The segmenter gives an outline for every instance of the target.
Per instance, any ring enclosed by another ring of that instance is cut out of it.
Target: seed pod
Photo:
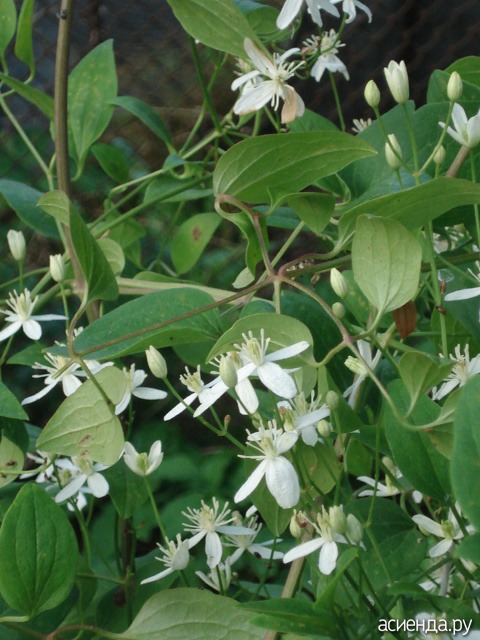
[[[417,315],[415,303],[413,301],[409,301],[399,308],[393,311],[392,313],[396,327],[402,339],[406,338],[414,331],[416,327]]]

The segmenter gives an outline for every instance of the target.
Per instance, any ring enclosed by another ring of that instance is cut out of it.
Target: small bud
[[[394,170],[398,170],[401,165],[402,151],[399,142],[394,134],[388,134],[388,140],[385,145],[385,155],[388,165]]]
[[[334,506],[329,508],[329,513],[330,525],[337,533],[342,534],[346,532],[347,526],[347,519],[343,511],[343,506]]]
[[[346,533],[348,537],[352,542],[357,544],[360,543],[363,537],[363,528],[360,522],[352,513],[347,516],[347,522]]]
[[[220,359],[219,369],[219,373],[222,380],[226,386],[230,388],[234,388],[238,384],[238,380],[237,369],[234,362],[233,358],[229,355],[222,355]]]
[[[7,240],[10,251],[14,259],[19,262],[23,260],[25,256],[26,250],[26,245],[24,236],[21,231],[9,230],[7,234]]]
[[[442,144],[435,154],[433,158],[435,164],[439,165],[443,164],[445,157],[446,153],[445,149]]]
[[[228,413],[227,415],[225,415],[223,422],[225,429],[228,429],[231,423],[231,417]]]
[[[326,403],[331,412],[337,409],[339,405],[339,395],[334,391],[331,390],[327,392],[326,397]]]
[[[348,284],[345,278],[341,272],[337,268],[332,268],[330,272],[330,283],[333,290],[341,299],[345,298],[348,293]]]
[[[384,68],[385,77],[390,91],[395,101],[400,104],[403,104],[407,102],[409,98],[409,80],[405,62],[396,63],[395,61],[391,61],[386,69]]]
[[[365,87],[364,94],[365,99],[368,105],[372,108],[377,108],[380,102],[380,92],[378,87],[374,80],[370,80]]]
[[[461,77],[458,72],[454,71],[450,76],[447,86],[447,93],[448,97],[451,102],[457,102],[461,96],[463,91],[463,83]]]
[[[354,373],[358,375],[365,375],[368,373],[368,369],[366,369],[365,365],[356,358],[352,356],[348,356],[344,363],[347,368]]]
[[[155,348],[152,346],[150,346],[145,353],[147,360],[148,365],[151,372],[154,376],[160,379],[166,379],[168,372],[167,365],[165,360],[161,353]]]
[[[332,306],[332,310],[334,314],[337,318],[342,319],[345,315],[346,311],[344,305],[340,302],[335,302]]]
[[[311,524],[303,511],[297,512],[295,509],[292,517],[291,517],[289,526],[290,532],[295,539],[300,539],[305,530],[309,527],[311,528]]]
[[[65,266],[63,258],[61,254],[58,254],[49,256],[49,266],[50,274],[53,280],[58,283],[62,282],[65,278]]]
[[[383,464],[393,477],[396,477],[396,469],[394,461],[389,457],[388,456],[384,456],[383,458],[382,456],[382,462]]]
[[[331,425],[327,420],[323,419],[318,422],[317,427],[316,426],[317,431],[321,437],[326,438],[330,435],[332,429]]]

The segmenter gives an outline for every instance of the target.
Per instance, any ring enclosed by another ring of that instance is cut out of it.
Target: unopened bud
[[[303,511],[298,511],[294,510],[293,516],[291,517],[289,526],[290,532],[293,537],[297,539],[301,538],[303,533],[309,525],[311,526],[309,521]]]
[[[330,283],[333,290],[341,299],[345,298],[348,292],[348,284],[345,278],[341,272],[337,268],[332,268],[330,272]]]
[[[222,355],[220,359],[219,368],[219,373],[221,378],[225,385],[229,388],[234,388],[238,384],[238,380],[237,369],[234,362],[233,358],[229,355]]]
[[[443,164],[445,157],[446,153],[445,149],[442,144],[435,154],[433,158],[435,164],[439,165]]]
[[[463,83],[461,77],[458,72],[454,71],[450,76],[447,86],[447,94],[450,101],[454,102],[458,101],[462,94],[463,90]]]
[[[50,274],[53,280],[58,283],[62,282],[65,278],[65,266],[63,258],[61,254],[58,254],[49,256],[49,266]]]
[[[327,405],[331,412],[337,409],[339,405],[339,395],[334,391],[331,390],[327,392],[325,400]]]
[[[388,134],[388,140],[385,145],[385,156],[388,164],[393,170],[398,170],[401,165],[402,151],[399,142],[394,134]]]
[[[335,302],[332,306],[332,310],[334,314],[337,318],[342,319],[345,315],[346,311],[344,306],[343,304],[339,302]]]
[[[161,353],[155,348],[151,345],[145,352],[147,360],[148,365],[151,372],[154,376],[160,379],[166,379],[168,372],[167,365],[165,360]]]
[[[319,421],[316,428],[318,433],[321,437],[325,438],[329,436],[332,430],[331,424],[326,420],[324,419]]]
[[[373,108],[377,108],[380,102],[380,98],[381,98],[379,89],[377,85],[374,80],[370,80],[365,87],[364,94],[365,99],[368,105]]]
[[[354,373],[358,375],[364,375],[368,373],[368,371],[363,363],[356,358],[352,356],[348,356],[344,363],[347,368]]]
[[[396,63],[395,61],[391,61],[386,69],[384,68],[385,77],[390,91],[395,101],[400,104],[403,104],[407,102],[409,97],[409,80],[405,62]]]
[[[352,542],[357,544],[360,543],[363,537],[363,528],[360,522],[352,513],[347,516],[347,522],[346,533],[348,537]]]
[[[396,469],[394,461],[389,457],[385,455],[382,459],[382,461],[383,465],[387,468],[391,475],[394,477],[396,476]]]
[[[7,240],[10,251],[14,259],[19,262],[23,260],[25,256],[26,250],[26,245],[24,236],[21,231],[9,230],[7,234]]]
[[[346,532],[347,526],[347,518],[343,511],[343,506],[334,506],[329,508],[329,513],[330,525],[337,533],[342,534]]]
[[[229,429],[228,428],[230,425],[231,421],[231,417],[229,414],[225,415],[225,416],[223,421],[225,429]]]

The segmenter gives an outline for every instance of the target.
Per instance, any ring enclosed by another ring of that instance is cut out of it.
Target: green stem
[[[407,108],[405,103],[402,103],[402,107],[405,115],[410,141],[412,149],[413,158],[414,166],[414,178],[417,185],[420,184],[420,176],[418,170],[418,150],[414,131],[410,116]]]
[[[477,247],[480,252],[480,223],[479,208],[478,204],[474,204],[474,212],[476,229],[477,239]],[[476,178],[476,172],[474,156],[473,154],[470,154],[471,172],[472,177],[472,181],[475,185],[477,181]]]
[[[329,73],[330,81],[335,101],[338,115],[342,131],[345,132],[346,130],[346,126],[343,114],[341,103],[333,73],[330,70]]]
[[[427,247],[431,270],[433,291],[434,291],[434,299],[436,307],[441,307],[442,299],[442,295],[440,289],[440,284],[438,278],[438,273],[436,264],[434,251],[433,230],[432,222],[429,222],[426,230],[427,242]],[[442,347],[442,351],[444,358],[448,357],[448,346],[446,326],[446,321],[444,315],[438,311],[440,318],[441,341]]]
[[[454,104],[452,101],[449,106],[449,110],[447,116],[445,124],[439,139],[432,152],[423,165],[419,171],[419,175],[422,175],[426,170],[438,151],[442,145],[444,140],[447,133],[447,128],[450,123],[452,113]]]
[[[162,537],[165,544],[167,543],[167,536],[157,508],[151,487],[147,476],[144,477],[145,484],[152,508],[157,525],[160,531]]]

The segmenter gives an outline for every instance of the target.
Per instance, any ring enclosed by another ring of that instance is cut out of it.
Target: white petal
[[[276,443],[276,449],[278,454],[282,454],[289,450],[294,446],[298,439],[298,434],[294,431],[288,431],[283,433],[277,438]]]
[[[239,399],[247,411],[251,414],[255,413],[257,411],[259,404],[258,398],[251,382],[247,378],[237,384],[235,388],[235,391]]]
[[[325,575],[330,575],[335,568],[338,555],[338,547],[335,541],[329,541],[324,544],[320,552],[319,559],[319,564],[318,564],[320,572]]]
[[[247,54],[250,59],[255,67],[262,73],[266,75],[275,71],[275,67],[272,60],[269,59],[265,54],[265,53],[258,48],[251,39],[245,37],[244,43],[244,47]]]
[[[92,475],[88,476],[87,481],[88,486],[95,497],[99,498],[103,497],[108,494],[109,489],[109,485],[106,479],[99,473],[93,473]]]
[[[194,413],[195,418],[203,413],[219,399],[222,395],[228,391],[227,385],[220,380],[219,382],[209,389],[205,389],[201,394],[201,402],[199,406]]]
[[[325,404],[323,406],[316,410],[303,416],[295,421],[295,425],[296,429],[301,430],[309,426],[314,425],[325,418],[329,417],[330,413],[329,409]]]
[[[147,377],[147,375],[145,371],[140,369],[138,370],[134,370],[132,378],[132,387],[135,389],[143,384]]]
[[[309,446],[313,446],[319,441],[319,436],[315,426],[311,425],[304,428],[300,431],[301,436],[304,443]]]
[[[188,540],[188,547],[189,549],[193,548],[197,544],[205,537],[207,533],[205,530],[202,530],[190,538]]]
[[[81,381],[77,377],[72,374],[67,374],[62,381],[62,388],[64,393],[67,397],[73,394],[81,385]]]
[[[246,481],[240,488],[235,495],[234,500],[236,503],[241,501],[250,495],[256,488],[262,479],[266,472],[267,460],[262,460],[262,461],[251,474]]]
[[[190,406],[193,402],[198,396],[198,393],[194,393],[183,399],[183,402],[179,403],[164,416],[163,421],[167,421],[175,417],[181,413],[186,409],[186,405]]]
[[[205,548],[207,557],[207,563],[211,570],[218,565],[221,561],[222,553],[222,544],[219,535],[215,532],[208,532],[206,536]]]
[[[130,401],[131,397],[131,393],[128,388],[119,404],[116,405],[115,409],[115,413],[116,415],[120,415],[127,407]]]
[[[87,476],[84,474],[80,474],[75,477],[66,485],[61,490],[55,497],[55,502],[59,503],[72,497],[76,495],[87,479]]]
[[[461,289],[450,293],[445,296],[444,299],[446,302],[452,301],[468,299],[479,296],[480,294],[480,287],[475,287],[473,288]]]
[[[280,366],[273,362],[267,361],[257,367],[256,373],[263,384],[270,390],[279,396],[288,399],[294,398],[297,393],[297,391],[295,383],[292,377],[281,368]]]
[[[0,332],[0,342],[5,340],[17,332],[22,326],[22,322],[20,321],[15,321],[7,326],[1,331]]]
[[[260,109],[268,103],[275,95],[276,91],[276,87],[274,81],[264,81],[242,96],[238,99],[234,106],[234,113],[238,115],[244,115]]]
[[[282,109],[281,116],[281,124],[287,124],[293,121],[297,116],[297,108],[299,105],[297,98],[298,95],[294,89],[288,85],[285,84],[283,93],[284,99],[284,105]],[[303,100],[300,104],[300,111],[302,111],[301,104],[303,104]]]
[[[425,516],[420,514],[412,517],[416,524],[435,536],[443,538],[445,537],[445,535],[440,524]]]
[[[301,341],[288,347],[283,348],[265,356],[265,361],[275,362],[295,356],[304,351],[311,345],[306,341]]]
[[[283,30],[291,24],[298,14],[302,6],[303,0],[286,0],[286,1],[280,13],[277,18],[276,25],[278,29]]]
[[[292,549],[284,555],[283,562],[287,563],[310,554],[318,550],[324,545],[326,541],[320,537],[301,544],[298,546]]]
[[[269,461],[266,471],[266,482],[269,490],[276,500],[280,507],[287,509],[292,508],[297,505],[300,498],[300,488],[297,474],[292,464],[286,458],[280,457]]]
[[[49,393],[56,385],[56,383],[54,383],[44,387],[41,391],[36,394],[35,394],[24,399],[21,404],[24,405],[32,403],[43,397]]]
[[[67,319],[66,316],[62,315],[54,314],[47,314],[45,315],[39,315],[31,316],[31,319],[35,320],[44,321],[63,320]]]
[[[140,387],[142,388],[137,388],[133,390],[132,395],[136,397],[141,399],[152,400],[160,400],[166,398],[168,394],[165,391],[157,389],[145,387]]]
[[[27,337],[33,340],[39,340],[42,334],[42,330],[40,324],[31,318],[23,323],[23,331]]]
[[[234,91],[236,90],[244,84],[251,80],[259,75],[259,71],[258,70],[254,70],[242,75],[234,80],[231,85],[231,90]]]
[[[149,583],[155,581],[159,580],[173,573],[173,569],[170,567],[155,575],[141,581],[141,585]]]
[[[452,540],[448,539],[444,539],[431,548],[429,552],[429,556],[433,558],[441,556],[447,553],[450,549],[453,544]]]

